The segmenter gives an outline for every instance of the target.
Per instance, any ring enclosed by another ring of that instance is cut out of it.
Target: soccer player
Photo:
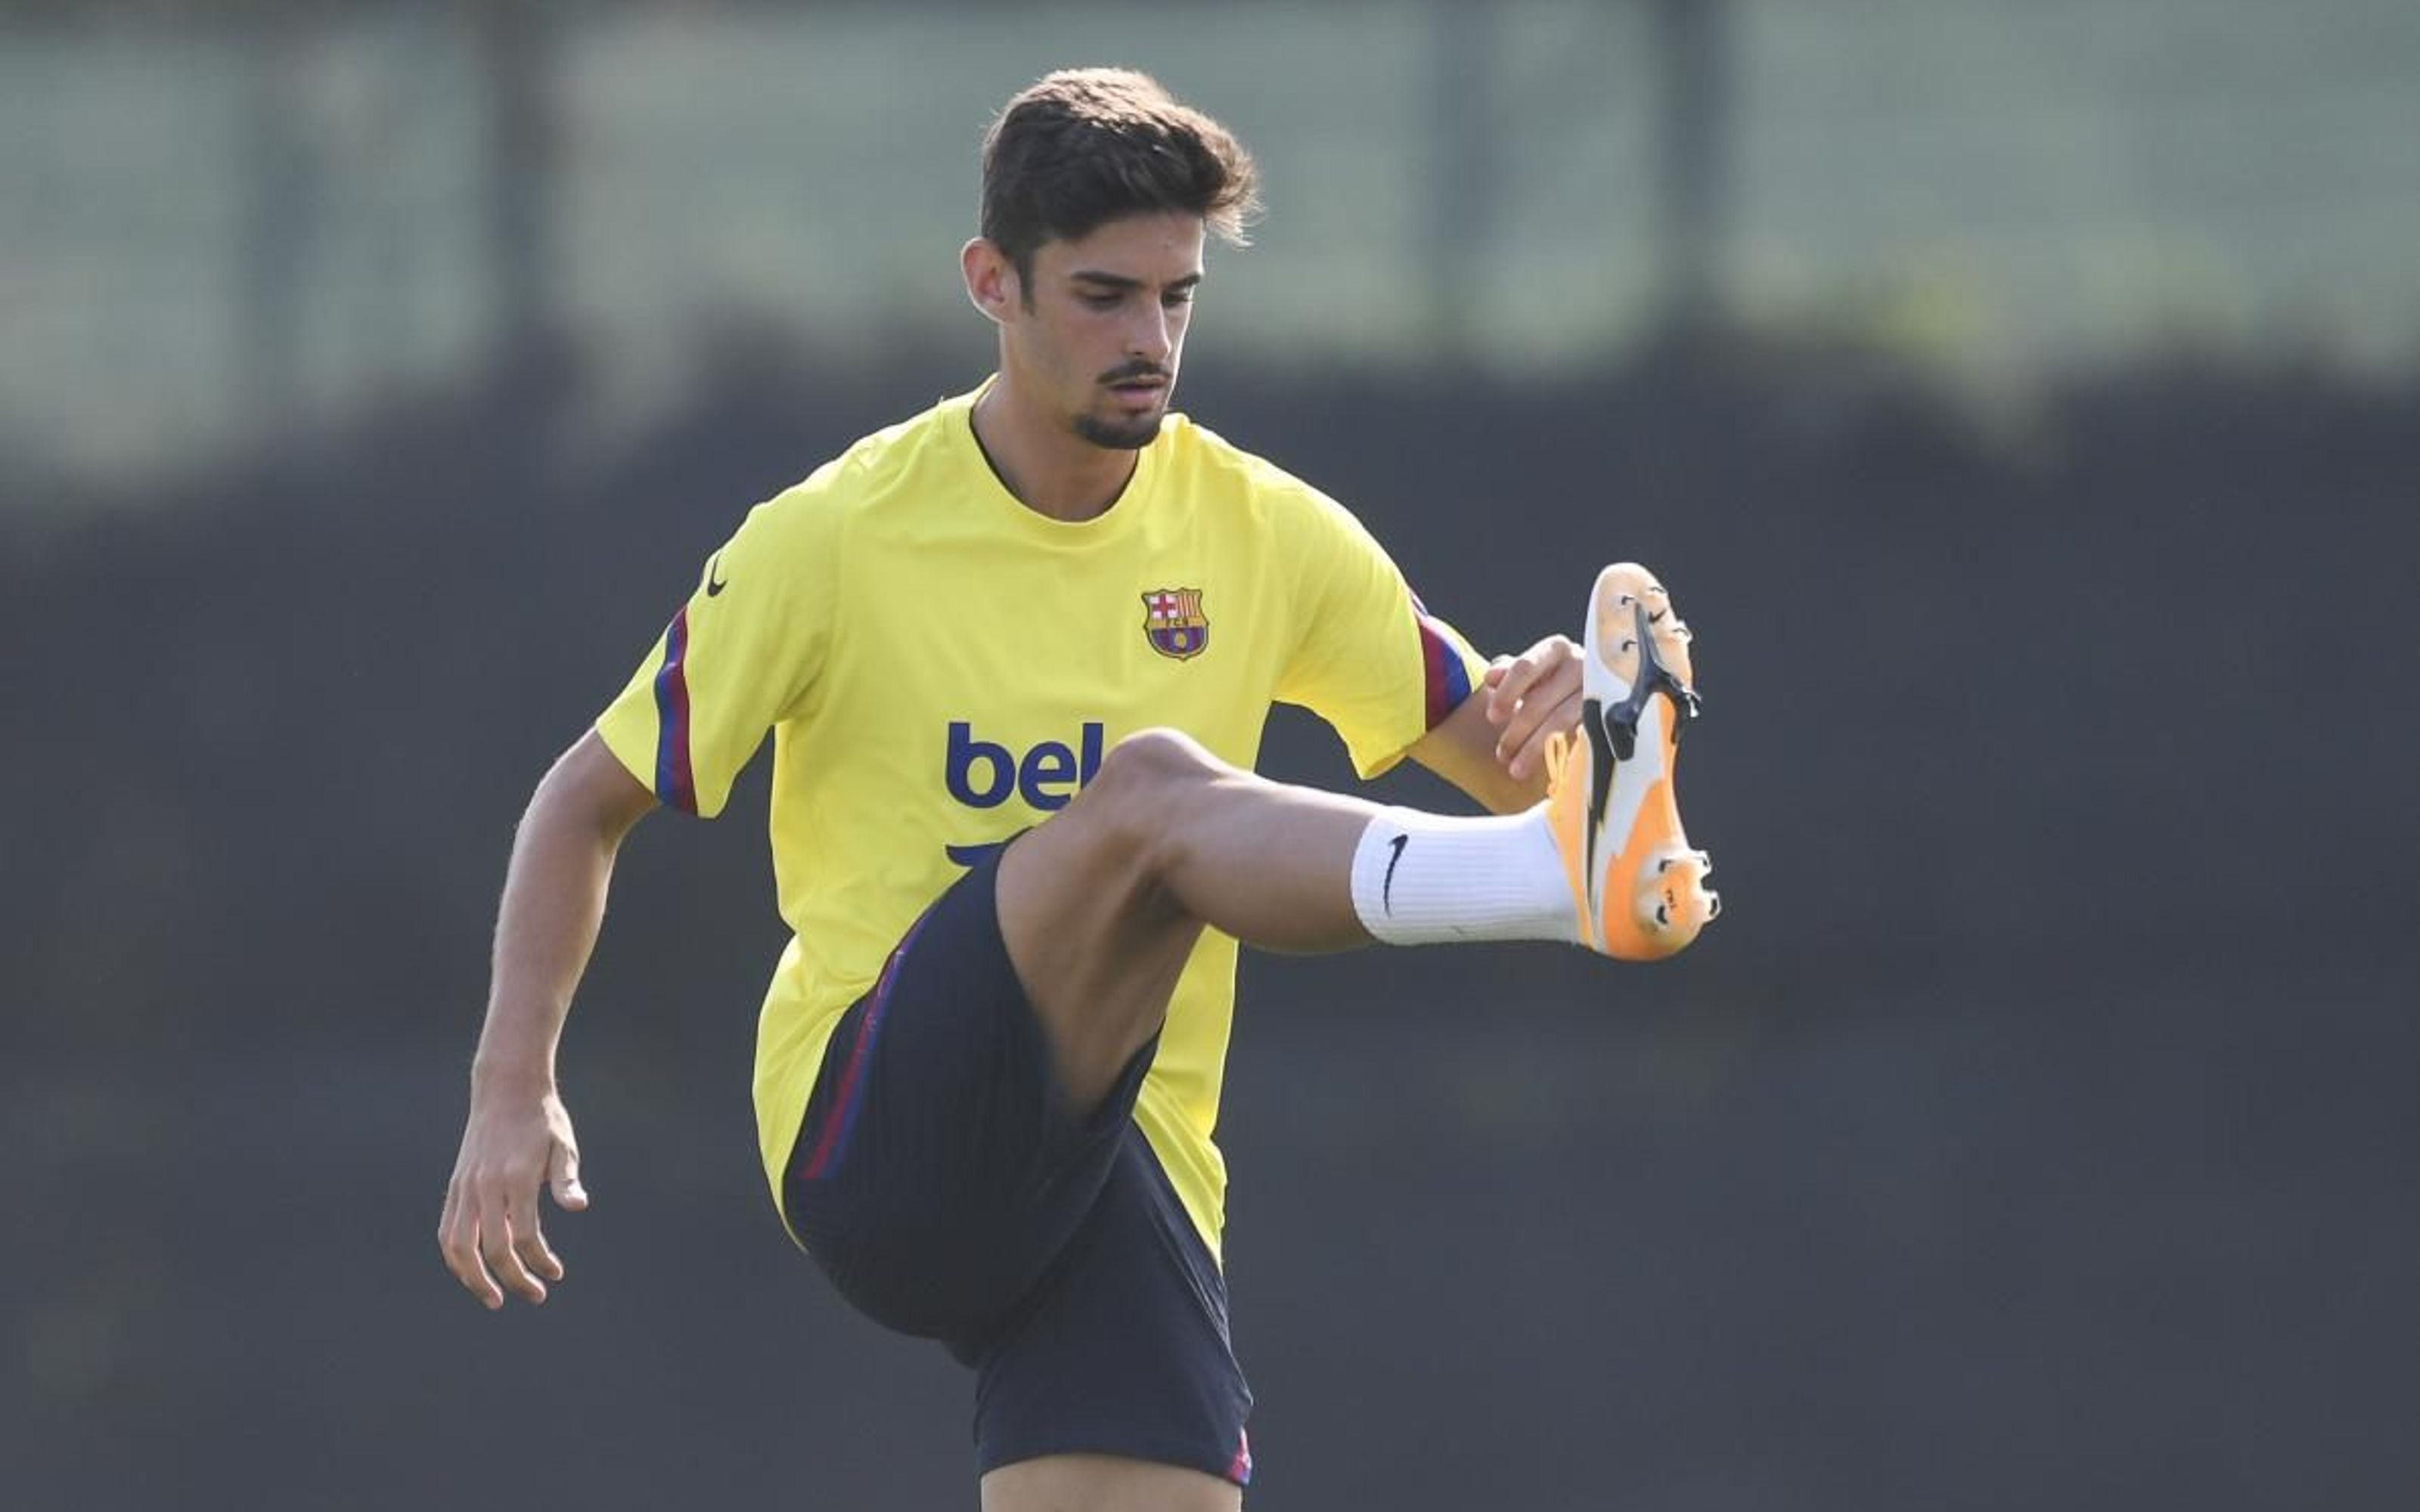
[[[998,370],[977,389],[866,439],[744,518],[623,691],[537,785],[509,861],[466,1129],[439,1228],[448,1268],[483,1303],[542,1302],[565,1272],[539,1226],[540,1187],[568,1211],[586,1206],[572,1127],[554,1076],[555,1046],[599,925],[618,843],[656,806],[711,817],[768,729],[775,744],[770,824],[781,912],[794,933],[763,1004],[753,1088],[766,1175],[786,1227],[851,1304],[891,1328],[939,1340],[977,1373],[976,1449],[985,1508],[1235,1508],[1250,1473],[1248,1390],[1232,1351],[1219,1263],[1225,1172],[1214,1138],[1238,941],[1286,952],[1462,940],[1553,939],[1644,961],[1686,946],[1716,910],[1672,800],[1677,727],[1694,710],[1687,632],[1652,575],[1625,563],[1598,577],[1583,633],[1489,664],[1422,607],[1379,546],[1337,502],[1168,409],[1210,231],[1236,242],[1255,202],[1252,163],[1227,131],[1134,72],[1090,69],[1050,75],[1012,99],[985,140],[980,235],[961,252],[968,295],[999,330]],[[1249,770],[1274,701],[1308,705],[1338,731],[1365,777],[1408,755],[1466,790],[1494,816],[1434,816],[1262,779]]]

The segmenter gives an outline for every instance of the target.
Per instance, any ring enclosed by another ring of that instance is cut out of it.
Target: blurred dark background
[[[1247,960],[1222,1138],[1234,1174],[1228,1260],[1265,1508],[2405,1507],[2420,1500],[2419,1255],[2412,632],[2420,488],[2420,13],[2408,6],[1686,0],[1388,6],[0,5],[0,637],[9,648],[1,834],[0,1507],[970,1506],[968,1382],[941,1354],[855,1319],[780,1235],[758,1177],[746,1090],[754,1007],[778,948],[757,767],[721,824],[659,819],[634,836],[562,1064],[596,1209],[551,1225],[572,1274],[545,1310],[487,1316],[443,1273],[434,1246],[510,829],[542,766],[612,695],[737,516],[859,435],[982,377],[987,341],[954,285],[983,123],[1015,87],[1066,61],[1135,62],[1235,125],[1264,160],[1272,211],[1251,252],[1213,255],[1183,407],[1356,506],[1438,609],[1492,649],[1571,625],[1597,562],[1655,563],[1698,627],[1708,717],[1686,740],[1691,832],[1718,854],[1725,920],[1682,961],[1628,971],[1539,948]],[[1266,769],[1349,782],[1326,732],[1281,710]],[[1380,791],[1449,802],[1418,773]]]

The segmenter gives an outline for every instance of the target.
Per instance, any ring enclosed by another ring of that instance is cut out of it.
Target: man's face
[[[1202,278],[1204,226],[1202,218],[1179,212],[1132,216],[1110,221],[1078,240],[1047,240],[1032,255],[1031,284],[1003,320],[1004,360],[1020,385],[1079,437],[1102,448],[1140,449],[1156,437],[1176,378],[1196,286]]]

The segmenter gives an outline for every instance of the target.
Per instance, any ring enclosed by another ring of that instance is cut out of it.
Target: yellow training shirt
[[[1280,470],[1171,414],[1113,507],[1090,521],[1062,523],[1025,507],[1001,485],[974,440],[970,393],[872,436],[747,516],[627,687],[597,722],[605,744],[663,803],[710,818],[769,728],[775,742],[769,827],[781,913],[793,932],[762,1007],[753,1088],[763,1159],[775,1196],[835,1021],[875,980],[900,934],[963,871],[968,850],[999,842],[1063,807],[1114,743],[1140,728],[1174,727],[1237,766],[1252,766],[1272,702],[1307,705],[1338,731],[1365,777],[1385,769],[1466,695],[1484,666],[1457,633],[1422,612],[1394,564],[1346,510]],[[1221,1245],[1225,1173],[1213,1137],[1232,1016],[1235,941],[1207,931],[1183,974],[1134,1114],[1214,1255]]]

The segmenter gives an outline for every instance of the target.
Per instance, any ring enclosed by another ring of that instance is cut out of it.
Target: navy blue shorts
[[[978,1374],[974,1434],[981,1471],[1056,1453],[1105,1453],[1191,1468],[1244,1484],[1251,1472],[1244,1427],[1252,1398],[1232,1351],[1221,1274],[1131,1113],[1155,1047],[1138,1053],[1097,1111],[1080,1118],[1067,1105],[1042,1028],[1013,971],[997,920],[995,851],[947,891],[903,938],[876,984],[841,1017],[811,1096],[783,1190],[789,1227],[851,1304],[890,1329],[939,1340]]]

